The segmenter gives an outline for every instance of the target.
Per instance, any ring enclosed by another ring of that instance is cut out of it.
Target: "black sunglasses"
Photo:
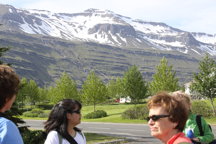
[[[160,119],[161,118],[169,117],[171,115],[153,115],[149,117],[147,117],[147,121],[149,121],[151,119],[154,121],[156,121]]]
[[[79,110],[75,110],[77,111],[70,111],[70,113],[82,114],[81,113],[81,111]]]

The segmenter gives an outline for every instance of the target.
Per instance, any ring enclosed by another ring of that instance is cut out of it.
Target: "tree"
[[[197,92],[204,97],[209,99],[211,103],[214,114],[216,117],[216,112],[215,107],[213,101],[214,103],[214,99],[216,96],[216,63],[213,59],[208,56],[210,55],[206,55],[203,59],[199,64],[199,73],[195,74],[194,75],[192,84],[190,87],[192,92]]]
[[[153,79],[150,85],[150,88],[151,94],[154,94],[160,91],[174,91],[179,89],[180,88],[178,82],[178,78],[175,77],[176,73],[176,72],[172,70],[172,66],[168,66],[168,62],[166,58],[164,56],[161,60],[159,65],[157,66],[156,67],[156,72],[153,76]]]
[[[94,72],[90,72],[90,73],[87,77],[86,81],[84,81],[84,84],[82,86],[82,97],[85,103],[89,104],[93,104],[94,108],[94,113],[96,109],[96,104],[98,104],[104,102],[107,98],[107,90],[105,85],[102,81],[98,76],[96,76]]]
[[[107,85],[107,88],[108,96],[111,98],[117,99],[124,95],[123,84],[123,79],[119,78],[115,79],[111,79]]]
[[[29,80],[29,82],[26,78],[22,78],[21,80],[20,89],[18,95],[17,101],[22,103],[23,105],[23,102],[29,102],[33,104],[33,105],[40,100],[39,91],[39,90],[38,86],[34,80]]]
[[[76,82],[72,79],[70,78],[68,74],[64,72],[61,76],[59,80],[56,81],[56,85],[55,87],[51,87],[49,91],[49,94],[52,102],[56,103],[62,100],[63,99],[69,98],[73,99],[80,100],[77,88]]]
[[[35,105],[35,103],[39,101],[40,99],[39,92],[39,88],[37,84],[34,80],[29,80],[27,87],[28,91],[27,92],[27,97],[26,97],[29,102]]]
[[[145,81],[143,79],[142,75],[138,69],[137,66],[133,65],[135,66],[131,66],[125,74],[124,73],[123,79],[125,95],[130,97],[132,102],[135,103],[135,104],[140,102],[140,100],[146,98],[147,94],[147,85]]]
[[[41,102],[45,102],[49,101],[48,93],[48,89],[46,87],[42,88],[39,87],[38,89],[39,91],[39,101]]]
[[[17,96],[16,101],[18,104],[19,107],[21,103],[21,107],[25,106],[24,105],[24,101],[25,101],[27,96],[27,92],[28,88],[27,87],[28,83],[27,79],[23,77],[20,82],[20,83],[19,87],[20,85],[19,91]]]

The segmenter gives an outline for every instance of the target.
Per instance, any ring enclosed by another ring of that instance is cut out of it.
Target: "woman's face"
[[[174,128],[175,128],[177,124],[170,121],[168,117],[169,117],[169,115],[165,110],[163,107],[158,107],[160,106],[156,107],[152,107],[149,111],[149,115],[150,119],[148,122],[149,128],[150,126],[151,135],[161,140],[167,139],[167,136],[169,140],[170,134],[172,134],[174,130],[175,132]],[[157,119],[153,119],[158,116],[162,116],[161,115],[165,116],[158,119],[156,118]],[[152,117],[154,118],[151,118]]]
[[[75,127],[76,125],[80,124],[81,120],[81,111],[78,107],[70,113],[67,113],[67,116],[69,125],[71,125]]]

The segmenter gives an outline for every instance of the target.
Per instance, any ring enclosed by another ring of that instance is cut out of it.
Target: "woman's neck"
[[[67,130],[69,134],[73,137],[77,136],[76,135],[76,130],[75,132],[74,128],[69,128],[68,126],[68,130]]]
[[[163,143],[167,144],[168,141],[175,135],[180,132],[180,131],[176,129],[168,133],[168,135],[164,136],[160,139]]]

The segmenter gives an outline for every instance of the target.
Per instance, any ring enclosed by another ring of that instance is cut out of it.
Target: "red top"
[[[187,144],[192,144],[191,140],[189,138],[185,137],[185,134],[181,132],[178,133],[171,138],[167,143],[168,144],[178,144],[182,143]]]

